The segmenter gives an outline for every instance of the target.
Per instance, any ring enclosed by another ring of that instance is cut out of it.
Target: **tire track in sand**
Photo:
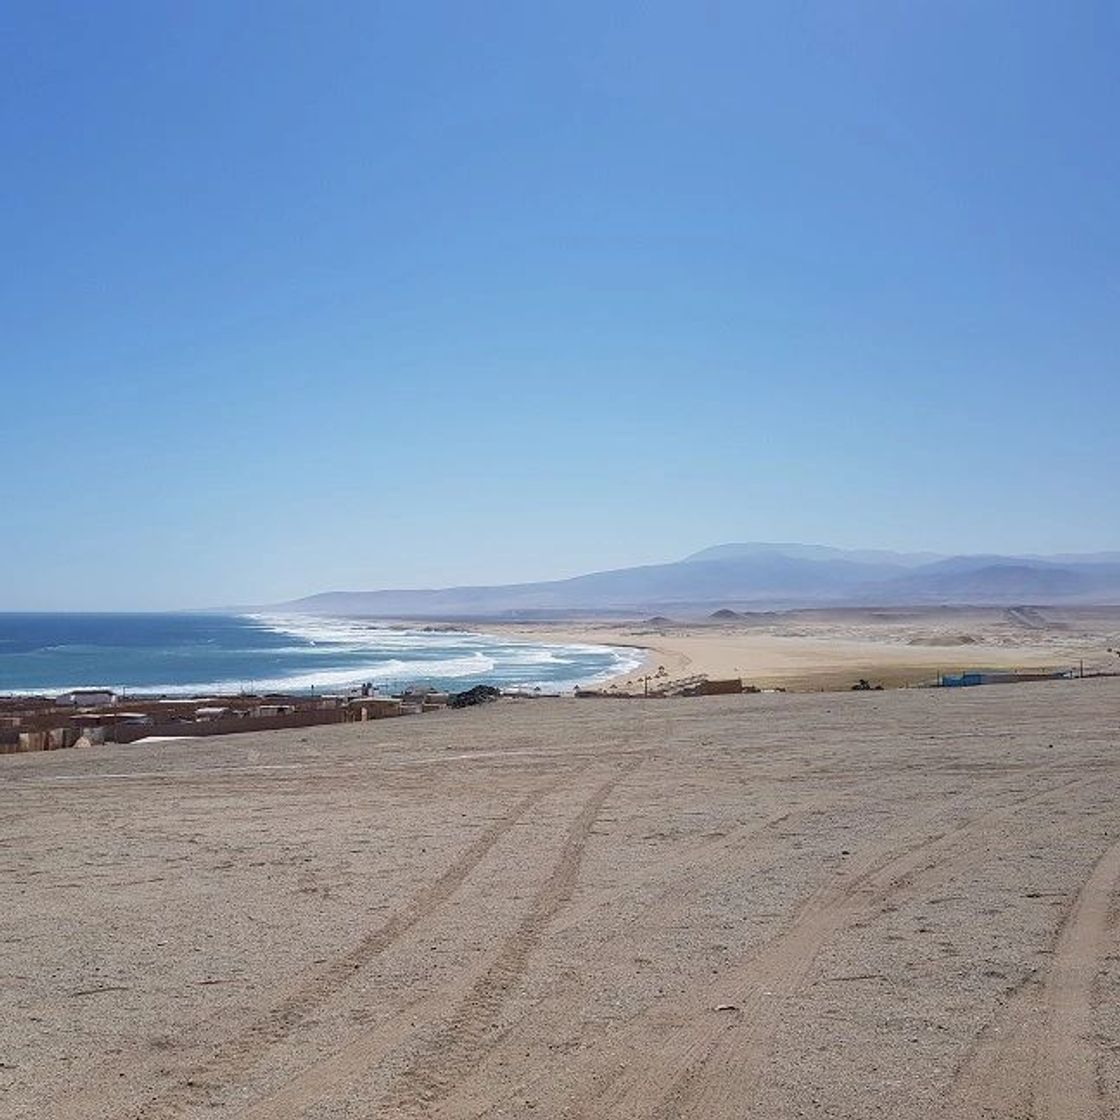
[[[1109,914],[1120,889],[1120,846],[1117,842],[1100,856],[1069,908],[1055,938],[1051,963],[1042,977],[1033,976],[1015,990],[1003,1013],[987,1027],[959,1072],[949,1115],[956,1117],[987,1117],[1010,1114],[1012,1109],[1038,1120],[1097,1120],[1111,1114],[1098,1077],[1098,1052],[1093,1040],[1093,994],[1095,981],[1110,946]]]
[[[424,1111],[449,1094],[501,1040],[502,1034],[494,1023],[511,990],[527,969],[530,955],[536,949],[553,917],[572,897],[589,837],[606,803],[620,781],[634,771],[645,759],[634,759],[597,787],[569,828],[557,858],[516,931],[505,941],[494,960],[446,1021],[436,1038],[417,1055],[397,1080],[390,1110]]]
[[[770,1055],[773,1037],[781,1023],[784,1001],[799,990],[824,945],[843,928],[877,910],[894,893],[932,872],[946,873],[953,863],[974,858],[972,845],[975,834],[1028,805],[1098,779],[1070,779],[1012,799],[955,826],[938,826],[944,806],[911,822],[912,837],[903,847],[869,852],[860,869],[822,884],[798,909],[789,926],[747,960],[671,1007],[659,1008],[638,1027],[640,1035],[652,1024],[662,1040],[657,1047],[626,1046],[632,1059],[624,1073],[610,1071],[590,1093],[575,1091],[577,1112],[588,1115],[639,1116],[672,1120],[687,1116],[737,1115],[748,1108]],[[712,1015],[714,1005],[734,1004],[734,1014]],[[591,1069],[585,1069],[582,1085],[596,1083]]]
[[[546,782],[522,798],[512,808],[484,829],[437,879],[414,894],[407,904],[361,938],[353,947],[333,960],[327,967],[299,986],[236,1036],[224,1042],[209,1059],[178,1075],[178,1084],[154,1096],[132,1114],[141,1120],[179,1115],[185,1108],[204,1102],[212,1091],[244,1077],[272,1047],[283,1043],[297,1025],[351,981],[360,970],[410,932],[420,922],[448,901],[497,843],[541,801],[572,775],[564,773]]]
[[[428,992],[402,1008],[385,1021],[364,1032],[331,1055],[303,1069],[277,1091],[262,1099],[241,1114],[241,1120],[286,1120],[311,1104],[344,1093],[376,1064],[401,1045],[402,1037],[415,1031],[417,1022],[438,1022],[454,995],[453,989],[465,990],[471,982],[469,977]],[[749,837],[812,814],[822,801],[818,797],[795,809],[776,810],[762,820],[749,822],[716,837],[704,837],[684,852],[662,860],[658,865],[659,871],[690,866],[701,860],[718,859],[727,849]],[[402,1028],[402,1022],[407,1022],[411,1030]]]
[[[891,897],[920,879],[948,874],[955,864],[974,860],[974,834],[1015,815],[1025,807],[1094,780],[1070,779],[1048,788],[1012,798],[1009,803],[988,810],[959,825],[921,836],[897,853],[887,853],[844,882],[828,885],[813,895],[801,909],[792,929],[748,968],[744,983],[731,998],[741,1007],[740,1021],[715,1038],[713,1048],[705,1054],[698,1068],[686,1074],[653,1114],[657,1117],[708,1116],[752,1098],[769,1057],[774,1036],[781,1022],[784,1000],[796,994],[808,976],[821,949],[833,937],[856,920],[882,907]]]
[[[459,990],[460,1004],[450,1020],[446,1020],[437,1038],[402,1073],[398,1108],[407,1109],[414,1100],[441,1095],[431,1076],[454,1050],[461,1060],[479,1036],[478,1026],[485,1030],[506,992],[524,970],[529,955],[548,921],[571,895],[582,858],[583,849],[605,803],[620,781],[645,760],[640,758],[630,762],[595,789],[583,803],[579,815],[567,830],[558,858],[546,880],[534,895],[526,916],[484,972],[429,991],[330,1056],[306,1068],[273,1093],[241,1112],[242,1120],[283,1120],[300,1115],[311,1105],[344,1091],[416,1033],[419,1024],[438,1023]],[[479,1045],[480,1056],[488,1048]]]

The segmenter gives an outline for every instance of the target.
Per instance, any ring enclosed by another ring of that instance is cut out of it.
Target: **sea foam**
[[[4,616],[0,616],[0,691],[49,694],[80,686],[109,684],[118,691],[171,695],[342,691],[368,682],[387,692],[418,684],[458,690],[476,683],[561,692],[633,671],[642,661],[643,651],[585,643],[536,642],[464,629],[391,626],[365,619],[259,613],[246,616],[113,616],[105,619],[57,615],[43,620],[14,619],[12,634],[18,634],[24,650],[5,654]]]

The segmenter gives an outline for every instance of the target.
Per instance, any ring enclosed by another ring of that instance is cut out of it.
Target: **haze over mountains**
[[[325,592],[274,606],[269,609],[328,615],[440,618],[589,614],[698,613],[717,608],[756,610],[830,606],[913,605],[1120,604],[1120,552],[1042,556],[943,556],[931,553],[901,553],[882,550],[847,550],[817,545],[757,543],[731,543],[708,548],[675,562],[598,572],[562,580],[494,586]]]

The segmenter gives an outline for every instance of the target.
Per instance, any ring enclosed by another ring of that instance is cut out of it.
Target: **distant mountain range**
[[[584,614],[701,614],[714,609],[769,610],[803,607],[893,605],[995,605],[1120,604],[1120,552],[1042,556],[945,556],[929,553],[900,553],[881,550],[847,550],[815,545],[756,543],[734,543],[711,547],[674,562],[598,572],[563,580],[494,586],[327,592],[268,607],[286,612],[391,618],[544,617]]]

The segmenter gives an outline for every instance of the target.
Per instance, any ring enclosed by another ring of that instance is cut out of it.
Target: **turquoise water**
[[[640,662],[639,651],[592,645],[558,645],[515,641],[479,632],[389,628],[368,620],[265,615],[143,614],[0,614],[0,693],[61,691],[76,686],[101,686],[162,694],[193,694],[267,690],[301,692],[338,690],[369,682],[385,691],[418,684],[458,690],[480,683],[560,691],[630,670]]]

